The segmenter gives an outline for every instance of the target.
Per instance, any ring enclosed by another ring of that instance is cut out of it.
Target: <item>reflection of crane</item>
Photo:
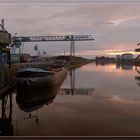
[[[92,95],[93,91],[94,93],[94,88],[75,88],[75,69],[71,69],[69,72],[70,76],[70,88],[62,88],[59,90],[59,94],[64,95]]]
[[[75,86],[75,69],[71,70],[70,71],[70,80],[71,92],[72,96],[74,94]]]
[[[60,35],[62,36],[28,36],[24,37],[20,36],[22,37],[15,36],[12,38],[12,42],[13,42],[11,46],[14,46],[12,47],[16,46],[18,47],[22,45],[22,42],[41,42],[48,41],[46,42],[51,41],[69,41],[71,42],[70,49],[70,56],[75,56],[75,41],[87,41],[94,40],[94,38],[90,35],[67,35],[69,36],[63,35],[64,36]]]

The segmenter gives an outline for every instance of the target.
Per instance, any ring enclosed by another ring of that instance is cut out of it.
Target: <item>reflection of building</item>
[[[120,69],[121,68],[121,64],[120,63],[116,63],[116,69]]]
[[[131,70],[133,69],[133,65],[124,64],[118,63],[116,63],[116,69]]]
[[[5,96],[1,98],[1,111],[0,126],[0,135],[3,136],[11,136],[13,135],[13,131],[12,118],[12,94]]]
[[[122,64],[122,69],[125,70],[132,70],[133,69],[133,65]]]

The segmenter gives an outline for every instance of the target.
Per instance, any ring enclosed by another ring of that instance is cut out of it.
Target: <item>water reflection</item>
[[[1,103],[1,111],[0,126],[0,135],[3,136],[11,136],[13,135],[13,131],[12,118],[12,95],[10,92],[10,94],[5,96],[0,99]]]
[[[138,82],[137,85],[140,86],[140,71],[140,67],[137,67],[136,65],[135,69],[139,75],[139,76],[135,76],[135,78]]]
[[[77,69],[72,69],[69,71],[70,81],[70,88],[62,88],[59,90],[59,94],[62,95],[92,95],[93,91],[94,93],[94,88],[76,88],[75,83],[76,83],[75,76],[75,70]]]
[[[24,83],[22,86],[22,84],[17,87],[17,92],[16,101],[20,109],[26,112],[31,112],[40,108],[53,102],[54,99],[57,94],[60,87],[62,83],[66,77],[66,73],[65,75],[63,75],[62,79],[57,82],[54,84],[50,86],[42,86],[41,88],[34,86],[28,88]]]
[[[57,94],[59,87],[60,89],[60,83],[59,85],[55,85],[49,88],[47,87],[46,89],[45,87],[40,89],[33,88],[32,91],[28,90],[25,88],[19,87],[17,88],[17,92],[16,101],[20,109],[21,109],[26,112],[30,112],[38,109],[45,105],[47,105],[53,102],[54,99]]]
[[[15,135],[26,136],[32,135],[41,136],[63,136],[86,135],[90,136],[117,135],[132,135],[139,134],[140,125],[139,120],[140,115],[139,110],[139,98],[140,100],[139,91],[139,86],[136,85],[136,81],[138,78],[140,79],[140,67],[136,69],[138,73],[136,76],[136,70],[128,71],[122,70],[122,66],[121,68],[116,70],[116,65],[114,64],[101,66],[101,65],[96,66],[94,63],[92,63],[75,70],[69,71],[67,78],[60,89],[61,83],[59,85],[55,85],[51,88],[32,88],[32,91],[27,89],[23,86],[17,88],[17,94],[12,96],[16,98],[13,102],[13,120],[16,121],[14,132]],[[3,111],[0,118],[8,118],[11,126],[12,115],[10,116],[10,107],[7,108],[8,102]],[[7,101],[11,99],[10,95],[4,99],[0,99],[3,101],[3,108]],[[11,134],[7,134],[7,132],[3,132],[3,135],[12,135],[13,131],[12,125],[11,128]],[[0,129],[1,132],[5,130],[8,126],[6,123],[5,125],[6,126]],[[51,103],[55,100],[54,104],[47,106],[45,105]],[[3,124],[0,123],[0,127],[4,126]],[[109,126],[107,130],[105,126]],[[139,77],[134,79],[134,76]],[[9,131],[7,128],[5,131]],[[94,96],[90,96],[94,94]],[[139,79],[138,82],[140,83]],[[12,103],[11,108],[12,109]]]
[[[126,64],[116,63],[116,69],[129,70],[133,70],[133,65]]]
[[[77,89],[79,88],[71,89],[65,88],[67,89],[62,88],[64,89],[60,89],[59,92],[60,95],[92,95],[94,91],[94,88],[86,89],[87,88],[82,89],[82,88]]]

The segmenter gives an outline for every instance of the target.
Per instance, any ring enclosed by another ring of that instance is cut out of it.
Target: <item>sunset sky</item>
[[[94,37],[95,41],[76,42],[76,55],[85,57],[92,58],[96,56],[107,55],[111,56],[128,52],[134,53],[135,48],[138,48],[137,43],[140,42],[140,3],[10,3],[0,3],[0,15],[1,19],[5,19],[5,27],[13,36],[16,32],[18,36],[41,35],[65,35],[90,34]],[[48,55],[54,55],[63,54],[64,50],[68,55],[70,47],[70,42],[45,42],[43,43],[37,43],[38,47],[41,52],[44,50],[47,51]],[[24,52],[27,53],[35,54],[34,47],[35,43],[25,43],[24,48]]]

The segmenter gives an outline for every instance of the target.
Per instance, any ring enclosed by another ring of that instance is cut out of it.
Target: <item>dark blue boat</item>
[[[67,71],[65,67],[61,68],[55,69],[57,68],[50,70],[45,70],[41,68],[22,68],[17,71],[17,85],[19,86],[23,86],[30,88],[35,87],[39,88],[44,87],[49,87],[55,84],[56,84],[63,79],[64,76],[66,75]]]

